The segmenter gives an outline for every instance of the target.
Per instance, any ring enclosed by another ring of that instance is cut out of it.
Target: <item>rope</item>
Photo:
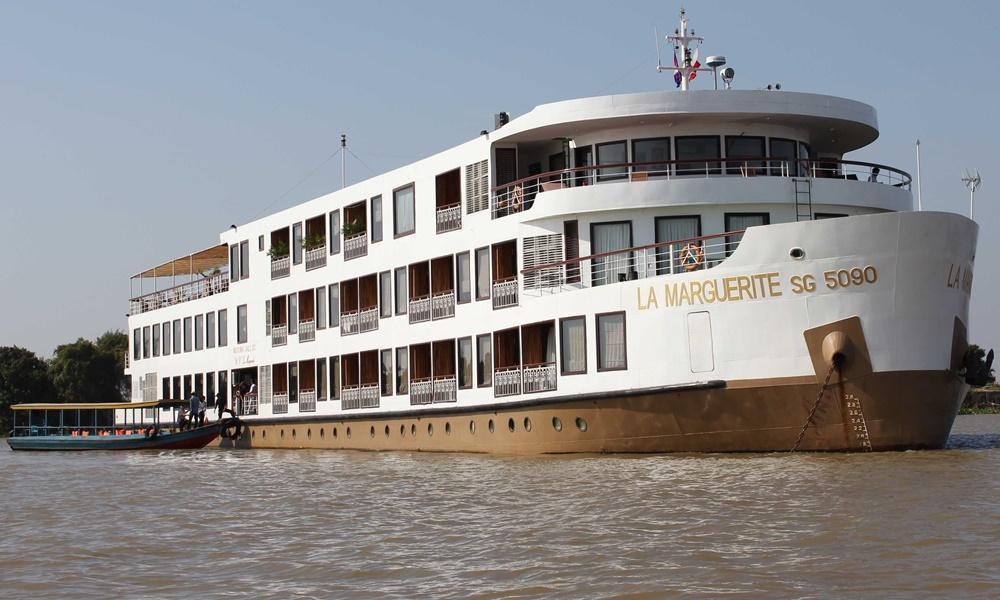
[[[827,373],[822,386],[813,404],[805,422],[801,429],[795,442],[790,452],[797,452],[808,428],[812,423],[816,412],[829,384],[831,378],[834,371],[838,369],[837,361],[834,361]]]

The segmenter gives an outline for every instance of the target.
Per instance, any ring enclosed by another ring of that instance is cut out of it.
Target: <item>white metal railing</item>
[[[351,335],[359,332],[359,326],[360,322],[359,311],[355,310],[352,311],[342,312],[340,316],[340,332],[341,336]]]
[[[348,260],[367,255],[367,232],[362,232],[349,237],[345,237],[344,244],[344,259]]]
[[[300,320],[298,324],[298,336],[299,342],[306,342],[315,340],[316,334],[316,323],[314,319],[310,319],[306,320]]]
[[[315,390],[305,390],[299,392],[299,412],[314,412],[316,408],[317,395]]]
[[[240,415],[258,415],[258,399],[256,391],[243,395]]]
[[[462,227],[462,219],[461,202],[436,209],[436,229],[437,233],[441,233],[458,229]]]
[[[453,375],[448,376],[443,376],[434,378],[433,385],[433,403],[454,402],[457,400],[457,378]]]
[[[291,264],[289,255],[278,258],[272,258],[271,263],[271,278],[275,279],[288,276],[290,273],[290,266]]]
[[[495,397],[499,397],[517,395],[521,394],[521,370],[520,366],[496,369],[493,380]]]
[[[525,366],[522,371],[523,387],[525,393],[547,391],[555,390],[557,386],[557,376],[556,365],[555,362],[536,365]]]
[[[427,321],[431,320],[431,300],[430,296],[422,296],[422,297],[411,299],[408,304],[409,324]]]
[[[288,336],[288,329],[287,325],[274,325],[271,330],[271,336],[272,346],[281,346],[287,344]]]
[[[455,315],[456,300],[454,290],[434,295],[431,299],[431,318],[435,320],[452,317]]]
[[[500,281],[493,282],[492,291],[492,301],[494,310],[495,309],[518,305],[518,283],[517,276]]]
[[[284,414],[288,412],[288,392],[282,393],[273,393],[272,398],[272,413],[277,414]]]
[[[210,296],[228,291],[230,283],[228,272],[221,272],[214,275],[159,291],[146,294],[130,299],[130,314],[134,315]]]
[[[370,308],[364,309],[359,312],[359,331],[364,332],[376,330],[378,329],[379,321],[378,306]]]
[[[325,243],[322,246],[315,248],[305,250],[305,266],[306,270],[310,270],[322,267],[327,264],[327,249]]]
[[[433,381],[430,377],[425,379],[415,379],[410,382],[410,387],[409,392],[411,405],[420,405],[431,404],[434,400],[434,390]]]
[[[366,384],[343,387],[341,396],[342,400],[342,409],[377,408],[379,405],[379,385],[377,384]]]

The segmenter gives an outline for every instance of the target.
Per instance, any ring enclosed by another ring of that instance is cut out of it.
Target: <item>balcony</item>
[[[307,271],[323,267],[327,264],[327,249],[325,243],[323,245],[315,248],[307,249],[305,252],[305,268]]]
[[[462,227],[462,216],[461,203],[457,203],[449,206],[438,208],[436,211],[436,233],[442,233],[459,229]]]
[[[240,409],[240,415],[258,415],[258,399],[256,393],[247,393],[242,399],[242,405]]]
[[[436,320],[455,316],[456,299],[453,291],[449,291],[444,293],[436,294],[430,299],[431,303],[431,319]]]
[[[408,307],[409,323],[412,324],[431,320],[431,298],[428,296],[423,296],[409,301]]]
[[[306,320],[300,320],[298,326],[298,338],[299,342],[307,342],[315,340],[316,334],[316,323],[314,319],[310,319]]]
[[[285,256],[271,259],[271,279],[277,279],[289,276],[291,263],[290,260],[290,256]]]
[[[342,336],[349,335],[370,331],[378,329],[379,316],[378,315],[378,308],[374,307],[358,311],[352,311],[341,313],[340,329]]]
[[[221,273],[159,291],[154,292],[130,299],[130,314],[135,315],[225,292],[229,290],[229,275],[225,271]]]
[[[521,369],[519,365],[514,367],[498,368],[494,375],[494,397],[501,397],[517,395],[521,394]]]
[[[523,387],[524,393],[551,391],[556,390],[557,384],[556,363],[544,363],[546,364],[524,366],[522,373]]]
[[[434,390],[433,381],[430,377],[423,379],[415,379],[410,382],[410,387],[409,392],[411,405],[425,405],[433,403],[434,397]]]
[[[517,276],[500,281],[494,281],[492,288],[492,296],[493,308],[496,309],[518,305],[518,283]]]
[[[367,233],[361,232],[350,237],[346,237],[344,241],[344,256],[345,260],[349,260],[361,257],[367,255],[368,248]]]
[[[304,390],[299,392],[299,412],[315,412],[316,408],[317,396],[315,390]]]
[[[286,414],[288,411],[288,392],[283,392],[281,393],[274,393],[272,396],[272,414]]]
[[[379,405],[379,385],[376,383],[350,386],[344,386],[342,389],[342,409],[345,410],[365,408],[377,408]]]
[[[433,382],[433,403],[444,403],[457,401],[457,378],[453,375],[448,376],[436,377]]]
[[[272,347],[281,346],[286,345],[288,340],[288,326],[287,325],[276,325],[271,327],[271,335]]]

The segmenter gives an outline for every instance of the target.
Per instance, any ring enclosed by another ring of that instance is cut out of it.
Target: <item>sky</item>
[[[655,73],[654,31],[675,28],[679,1],[598,2],[589,0],[477,2],[258,2],[252,1],[68,2],[0,1],[0,250],[0,345],[20,345],[48,358],[58,344],[125,327],[130,274],[217,243],[221,230],[340,188],[340,159],[325,163],[345,132],[349,137],[348,184],[462,143],[493,126],[493,113],[503,110],[519,116],[540,103],[586,96],[672,89],[671,75]],[[732,1],[687,1],[692,27],[707,39],[702,54],[725,54],[736,71],[735,87],[748,90],[779,82],[784,89],[844,96],[871,104],[879,111],[880,139],[847,158],[883,163],[916,173],[914,140],[921,139],[924,208],[969,214],[969,197],[960,179],[965,168],[981,170],[984,182],[976,200],[976,220],[981,224],[971,310],[970,341],[1000,350],[1000,322],[995,311],[1000,290],[1000,179],[990,167],[1000,163],[996,109],[1000,104],[1000,79],[988,73],[1000,51],[1000,2]]]

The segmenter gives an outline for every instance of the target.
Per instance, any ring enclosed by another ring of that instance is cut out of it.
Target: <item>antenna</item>
[[[961,179],[970,192],[970,219],[974,219],[974,203],[975,193],[982,183],[978,169],[974,176],[966,169],[965,176]]]
[[[660,40],[657,29],[654,25],[654,37],[656,46],[657,68],[657,73],[662,71],[661,57],[660,46]]]
[[[696,78],[698,72],[714,71],[720,66],[725,65],[725,58],[717,56],[706,59],[706,64],[711,59],[716,59],[714,67],[702,67],[699,58],[700,45],[704,42],[704,38],[695,35],[695,31],[690,29],[685,9],[681,7],[679,15],[679,26],[673,33],[665,38],[674,48],[673,65],[663,66],[661,61],[660,50],[661,40],[656,29],[653,29],[657,39],[657,72],[672,71],[676,86],[683,91],[688,91],[690,82]],[[721,64],[717,61],[721,59]]]
[[[920,142],[918,138],[916,141],[917,169],[917,208],[918,212],[922,210],[921,179],[921,165]]]
[[[347,138],[346,134],[341,134],[341,140],[342,170],[342,189],[346,188],[346,156]]]

